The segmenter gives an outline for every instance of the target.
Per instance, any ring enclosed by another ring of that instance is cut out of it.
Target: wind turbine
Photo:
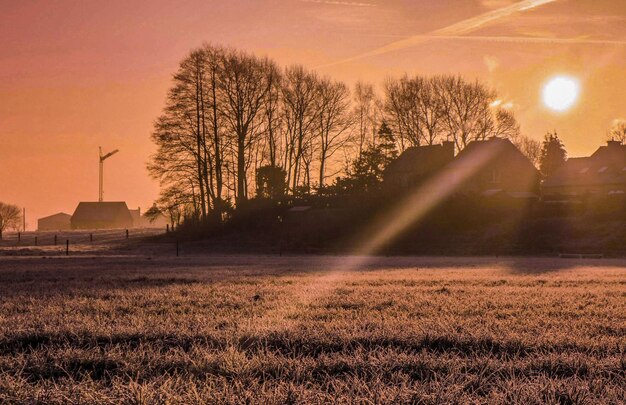
[[[97,201],[102,202],[103,200],[103,171],[104,161],[108,158],[120,151],[117,149],[108,153],[104,155],[102,153],[102,149],[103,148],[99,147],[99,200]]]

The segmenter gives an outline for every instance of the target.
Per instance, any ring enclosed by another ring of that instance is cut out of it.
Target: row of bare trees
[[[492,136],[514,138],[519,136],[520,128],[511,112],[499,106],[496,93],[479,82],[469,82],[459,76],[411,77],[405,76],[400,79],[386,81],[385,86],[384,112],[399,140],[401,150],[407,146],[428,145],[436,144],[444,140],[453,141],[458,150],[462,150],[472,141],[485,139]]]
[[[173,78],[174,84],[169,92],[164,112],[157,120],[152,137],[158,148],[149,165],[149,172],[163,184],[161,205],[177,206],[189,203],[201,218],[207,218],[209,213],[221,213],[232,198],[238,203],[248,199],[255,172],[265,165],[285,172],[287,192],[295,193],[300,189],[310,190],[314,182],[322,188],[329,176],[329,162],[348,140],[347,132],[352,126],[350,114],[350,92],[345,84],[318,76],[298,65],[282,70],[273,61],[242,52],[205,45],[185,58]]]
[[[282,69],[272,60],[235,50],[205,45],[190,53],[181,63],[175,74],[163,113],[157,120],[152,138],[158,148],[148,167],[151,174],[161,182],[162,189],[158,207],[173,217],[192,216],[203,220],[212,216],[219,220],[224,212],[248,199],[253,189],[260,190],[265,182],[274,182],[271,195],[282,194],[298,195],[324,189],[328,183],[378,142],[379,129],[385,121],[392,130],[392,138],[400,152],[411,146],[437,143],[444,140],[453,140],[460,151],[470,142],[493,136],[519,137],[519,126],[510,112],[497,106],[495,93],[478,82],[469,82],[458,76],[407,77],[386,80],[382,99],[377,94],[373,85],[358,82],[353,92],[343,83],[317,74],[297,65]]]

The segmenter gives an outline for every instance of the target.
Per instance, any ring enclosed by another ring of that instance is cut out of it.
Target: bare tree
[[[338,149],[344,145],[347,139],[345,135],[351,126],[352,122],[349,115],[349,102],[350,92],[347,86],[343,83],[335,81],[325,78],[318,83],[317,90],[316,104],[317,114],[317,121],[319,169],[319,187],[321,190],[324,186],[328,161],[335,153]]]
[[[488,124],[489,135],[504,138],[515,139],[521,137],[520,126],[513,113],[509,110],[497,107],[494,108],[492,122]]]
[[[440,88],[443,82],[443,77],[426,78],[418,76],[410,78],[406,75],[398,80],[388,80],[386,86],[386,111],[389,122],[400,139],[402,151],[406,146],[433,145],[441,140],[444,129],[444,116],[445,112],[442,106],[440,98],[441,93]]]
[[[399,140],[401,152],[410,146],[420,146],[421,121],[419,112],[415,102],[418,96],[418,88],[415,82],[411,80],[406,75],[398,80],[394,80],[388,79],[385,84],[385,110],[388,120]]]
[[[3,232],[10,230],[19,230],[21,223],[22,218],[21,214],[21,210],[17,206],[0,202],[0,240],[2,240]]]
[[[262,115],[265,99],[268,93],[267,75],[265,74],[268,65],[273,64],[269,60],[257,58],[242,52],[232,51],[224,54],[223,61],[222,79],[219,84],[223,99],[221,106],[221,111],[226,126],[233,139],[233,150],[236,167],[237,178],[236,197],[238,203],[247,199],[247,182],[248,166],[246,159],[246,155],[253,145],[258,134],[258,121]]]
[[[617,120],[611,129],[608,134],[608,139],[610,140],[617,141],[623,144],[626,143],[626,120]]]
[[[542,146],[541,142],[531,138],[522,135],[518,135],[510,138],[511,142],[519,149],[522,154],[526,156],[533,165],[538,168],[540,162],[542,150]]]
[[[353,112],[356,129],[356,134],[355,138],[357,150],[359,156],[363,151],[368,143],[374,143],[377,125],[379,117],[380,104],[373,85],[359,81],[354,88],[354,105]]]
[[[207,71],[209,90],[209,96],[211,132],[212,138],[210,152],[205,155],[213,157],[213,164],[208,166],[209,170],[206,176],[210,184],[209,191],[213,200],[213,207],[219,220],[223,209],[223,192],[224,182],[223,169],[225,157],[225,149],[226,145],[224,140],[226,137],[222,136],[221,129],[222,118],[219,113],[219,107],[220,99],[218,98],[219,82],[223,69],[222,62],[224,58],[225,49],[206,46],[204,47],[207,57]]]
[[[441,78],[441,84],[439,88],[441,105],[444,115],[445,130],[456,146],[457,150],[463,150],[471,141],[484,139],[493,134],[493,113],[490,105],[495,99],[495,93],[478,82],[466,82],[461,76],[448,76]]]
[[[193,52],[182,61],[178,71],[174,76],[174,86],[169,90],[166,106],[162,115],[156,121],[152,139],[157,146],[157,151],[148,166],[149,171],[153,177],[159,180],[164,189],[175,188],[187,188],[189,184],[193,184],[193,192],[188,195],[194,198],[189,201],[200,214],[202,218],[206,218],[207,206],[205,173],[206,157],[204,146],[206,133],[204,124],[205,106],[202,101],[205,90],[202,82],[204,58],[204,53],[198,50]]]
[[[281,88],[283,79],[281,70],[274,64],[268,64],[266,73],[268,90],[264,108],[266,130],[267,152],[270,167],[277,167],[281,166],[279,162],[280,156],[280,140],[279,131],[282,130],[283,121],[282,112],[282,99]]]
[[[286,69],[282,91],[286,123],[285,142],[285,160],[287,168],[287,185],[291,184],[290,188],[293,193],[300,184],[303,156],[313,133],[316,117],[315,104],[318,78],[315,74],[307,71],[301,66],[293,66]]]
[[[443,80],[441,76],[428,79],[422,78],[418,78],[414,79],[417,97],[415,101],[419,118],[422,124],[418,127],[421,142],[427,145],[433,145],[441,140],[443,136],[444,126],[444,117],[445,113],[442,108],[439,89]]]

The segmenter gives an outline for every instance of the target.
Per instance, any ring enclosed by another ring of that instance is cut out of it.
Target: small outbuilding
[[[71,229],[108,229],[133,228],[133,218],[125,202],[80,202],[71,219]]]
[[[59,213],[42,218],[38,219],[38,231],[52,231],[67,230],[71,229],[71,220],[72,216],[68,214],[64,213]]]

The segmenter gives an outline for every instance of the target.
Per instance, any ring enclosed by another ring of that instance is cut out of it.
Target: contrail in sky
[[[452,40],[475,41],[500,42],[513,43],[539,43],[562,44],[567,44],[614,45],[626,45],[626,40],[614,40],[592,39],[583,37],[575,38],[562,38],[522,36],[463,36],[441,35],[424,35],[420,36],[411,36],[411,38],[420,38],[425,41],[430,40]],[[387,37],[406,38],[406,36],[396,35],[386,35]]]
[[[327,4],[334,5],[346,6],[361,7],[372,7],[376,5],[371,3],[356,2],[350,1],[328,0],[300,0],[300,2],[309,3]]]
[[[434,31],[426,34],[413,36],[392,43],[365,53],[325,65],[319,67],[326,67],[345,63],[361,59],[380,55],[414,46],[423,43],[436,37],[455,36],[460,36],[477,30],[491,23],[519,12],[526,11],[544,5],[556,2],[557,0],[524,0],[517,3],[473,17]]]

